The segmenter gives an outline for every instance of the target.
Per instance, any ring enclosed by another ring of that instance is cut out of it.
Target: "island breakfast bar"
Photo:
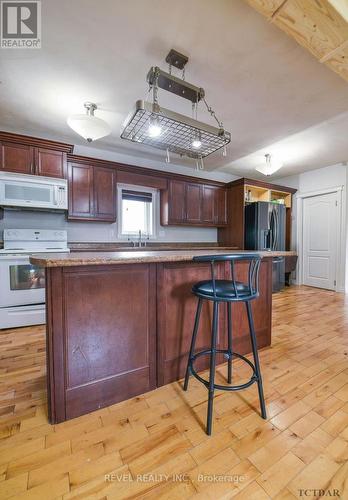
[[[191,293],[192,283],[211,278],[209,264],[191,262],[194,256],[199,255],[230,253],[226,250],[185,250],[181,251],[107,252],[86,252],[67,254],[49,254],[31,255],[30,262],[46,267],[47,357],[48,414],[50,423],[58,423],[141,394],[178,379],[184,376],[192,331],[197,300]],[[259,349],[271,345],[272,283],[272,257],[276,255],[290,255],[292,252],[257,252],[262,258],[260,273],[260,297],[253,302],[252,306]],[[236,304],[233,308],[234,351],[245,354],[251,351],[246,313],[240,304]],[[197,349],[205,349],[210,346],[212,309],[205,303],[202,314]],[[226,312],[224,307],[220,307],[218,344],[220,348],[226,344]],[[222,262],[217,268],[217,279],[229,279],[229,266]],[[236,280],[246,278],[246,267],[241,262],[236,269]],[[209,360],[202,357],[197,364],[198,369],[207,369]],[[217,361],[221,363],[225,361],[222,357]],[[231,253],[240,253],[234,249]]]

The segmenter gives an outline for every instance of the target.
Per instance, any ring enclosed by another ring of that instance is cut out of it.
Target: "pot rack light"
[[[188,61],[187,57],[172,49],[166,58],[169,68],[167,73],[158,67],[151,67],[147,75],[147,81],[149,85],[149,92],[152,92],[152,102],[139,99],[125,121],[121,134],[121,138],[140,144],[166,151],[166,162],[170,162],[170,153],[173,153],[195,159],[197,168],[203,169],[203,158],[221,149],[226,157],[226,146],[231,140],[231,134],[224,130],[223,124],[217,117],[214,110],[206,102],[204,89],[189,83],[185,80],[185,66]],[[158,92],[159,88],[191,101],[192,111],[192,117],[180,114],[160,106],[158,100]],[[219,125],[216,127],[197,120],[198,106],[201,101],[209,113]],[[175,77],[172,73],[172,66],[182,70],[182,78]]]
[[[256,170],[266,176],[270,176],[271,175],[280,169],[283,165],[283,163],[278,159],[274,157],[273,158],[271,154],[265,154],[265,163],[257,167],[255,167]]]

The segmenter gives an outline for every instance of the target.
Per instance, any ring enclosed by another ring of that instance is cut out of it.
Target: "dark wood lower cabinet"
[[[184,377],[197,304],[197,298],[191,294],[192,285],[196,282],[203,280],[210,279],[210,268],[209,264],[176,263],[159,265],[157,275],[158,291],[157,326],[158,324],[157,382],[159,386]],[[259,348],[261,348],[271,344],[272,270],[272,262],[268,259],[263,259],[260,270],[260,297],[253,301],[252,307]],[[232,304],[233,330],[233,349],[238,353],[243,354],[251,352],[250,337],[245,304]],[[211,338],[212,310],[212,303],[204,302],[196,345],[196,350],[204,350],[210,348]],[[219,307],[219,318],[218,349],[227,348],[227,313],[226,304],[221,303]],[[220,279],[230,279],[230,269],[228,264],[222,264],[216,267],[216,277]],[[236,279],[247,281],[247,264],[241,263],[236,266]],[[195,365],[200,371],[209,367],[209,356],[203,356],[197,360]],[[221,363],[226,361],[220,354],[216,362]]]
[[[105,265],[47,268],[46,276],[47,338],[47,362],[49,417],[51,423],[57,423],[138,395],[184,376],[197,301],[191,293],[192,283],[210,278],[210,265],[187,263],[176,263]],[[271,343],[272,258],[265,258],[262,262],[260,272],[260,297],[252,303],[259,348]],[[246,313],[242,303],[233,305],[234,349],[242,354],[251,351]],[[197,349],[205,349],[210,347],[212,310],[211,304],[205,303],[202,314]],[[219,347],[226,346],[226,305],[222,304],[220,308],[219,331]],[[217,277],[221,278],[229,276],[229,269],[224,263],[217,267]],[[246,265],[239,264],[236,271],[237,279],[246,279]],[[197,369],[208,367],[209,357],[201,357]],[[224,361],[221,355],[218,362]]]
[[[48,367],[50,410],[50,421],[54,423],[63,421],[151,390],[156,387],[156,265],[139,265],[105,266],[47,269],[48,309]]]
[[[210,279],[211,273],[209,264],[175,263],[158,265],[157,280],[157,294],[158,300],[157,317],[158,333],[157,371],[158,375],[157,381],[160,386],[183,377],[186,369],[187,357],[189,351],[197,304],[197,299],[191,292],[193,284],[199,281]],[[203,306],[200,322],[200,327],[196,344],[196,350],[202,350],[210,348],[211,338],[212,304],[206,301]],[[198,360],[196,365],[200,370],[208,367],[209,358],[204,356]],[[219,345],[221,341],[220,336],[225,323],[224,314],[220,314]],[[224,266],[222,265],[218,267],[216,276],[222,279],[224,275]]]
[[[272,312],[272,258],[264,258],[261,263],[259,280],[260,284],[260,297],[252,301],[252,310],[257,339],[259,348],[265,347],[271,344]],[[232,306],[233,326],[234,335],[233,336],[233,349],[240,354],[250,353],[252,351],[251,347],[248,320],[247,319],[246,307],[244,303],[239,303]],[[247,282],[247,269],[248,265],[245,263],[241,263],[236,266],[236,280]]]

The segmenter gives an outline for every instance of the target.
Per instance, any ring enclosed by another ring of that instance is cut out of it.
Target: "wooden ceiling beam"
[[[348,22],[348,0],[328,0],[329,2],[336,11]]]
[[[246,0],[251,6],[308,50],[321,62],[337,73],[348,82],[348,0]]]
[[[281,4],[278,7],[272,14],[271,17],[272,22],[282,10],[283,8],[286,4],[288,0],[283,0]]]

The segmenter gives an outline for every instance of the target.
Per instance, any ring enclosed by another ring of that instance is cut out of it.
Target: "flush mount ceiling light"
[[[95,116],[94,113],[97,108],[96,104],[89,102],[85,102],[84,106],[86,110],[86,114],[78,114],[70,116],[67,120],[67,124],[77,133],[83,137],[89,142],[99,139],[108,135],[111,133],[111,129],[109,125],[103,120]]]
[[[270,176],[271,175],[280,169],[283,165],[283,163],[278,159],[273,157],[269,154],[265,154],[265,163],[263,164],[258,167],[254,168],[261,173],[266,176]]]
[[[184,72],[188,58],[172,49],[166,57],[166,61],[169,65],[169,72],[165,72],[158,67],[151,67],[147,75],[147,81],[153,96],[152,102],[138,100],[125,122],[121,134],[121,138],[167,151],[167,161],[169,161],[169,152],[196,159],[199,168],[203,167],[203,158],[222,148],[225,156],[226,154],[225,148],[231,139],[230,133],[224,130],[222,122],[218,120],[214,111],[206,102],[204,89],[186,82]],[[192,106],[192,117],[180,114],[160,106],[158,102],[158,88],[165,90],[190,101]],[[198,105],[200,101],[204,103],[209,114],[216,120],[218,127],[212,126],[197,120]],[[173,66],[183,71],[182,79],[171,74]]]

